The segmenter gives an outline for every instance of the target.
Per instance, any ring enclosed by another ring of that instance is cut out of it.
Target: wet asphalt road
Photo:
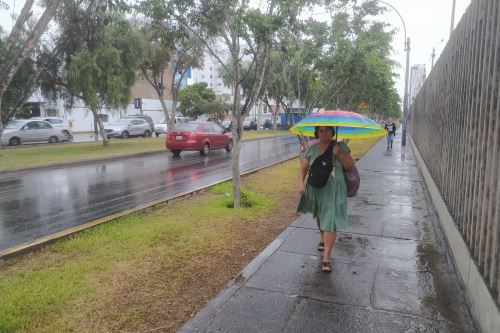
[[[75,226],[155,200],[172,196],[181,192],[193,190],[221,179],[231,176],[231,155],[222,150],[211,151],[208,157],[201,157],[198,152],[183,152],[180,159],[173,158],[170,153],[85,165],[46,170],[13,173],[0,175],[0,250]],[[242,171],[248,170],[298,155],[298,139],[293,136],[287,136],[251,141],[243,143],[241,151],[241,165]]]

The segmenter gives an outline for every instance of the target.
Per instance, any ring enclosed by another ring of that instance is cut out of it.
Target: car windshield
[[[62,124],[63,122],[62,120],[58,119],[48,119],[47,121],[52,124]]]
[[[195,131],[198,129],[199,125],[200,124],[193,123],[190,123],[186,124],[180,124],[176,126],[176,130],[179,131]]]
[[[165,118],[161,118],[158,122],[158,124],[166,124]]]
[[[122,125],[128,125],[131,120],[129,119],[120,119],[120,120],[110,123],[111,126]]]
[[[230,121],[225,121],[221,124],[224,126],[226,126],[230,124]]]
[[[12,121],[10,122],[9,122],[5,128],[8,129],[16,129],[20,127],[26,123],[22,121]]]

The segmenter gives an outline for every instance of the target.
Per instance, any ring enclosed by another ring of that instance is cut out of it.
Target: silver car
[[[1,138],[1,144],[14,146],[22,144],[33,143],[56,143],[65,140],[65,136],[59,128],[55,128],[49,123],[45,121],[33,120],[15,120],[8,123]]]
[[[104,126],[105,132],[108,138],[114,138],[116,137],[127,138],[131,136],[139,136],[150,137],[152,133],[151,132],[150,124],[146,121],[142,119],[136,118],[130,118],[128,119],[121,119],[115,122],[109,123]]]
[[[71,127],[68,122],[64,121],[64,119],[63,118],[55,117],[33,117],[29,119],[32,120],[40,120],[45,121],[49,123],[54,127],[56,128],[60,128],[62,132],[65,136],[65,140],[68,141],[72,140],[73,136],[73,135]]]

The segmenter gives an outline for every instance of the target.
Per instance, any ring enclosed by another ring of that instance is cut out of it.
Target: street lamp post
[[[454,26],[455,12],[456,4],[456,0],[453,0],[452,7],[451,21],[450,34],[450,38],[452,33],[453,32]]]

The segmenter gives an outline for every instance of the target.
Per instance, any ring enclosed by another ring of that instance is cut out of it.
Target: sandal
[[[322,262],[322,270],[324,273],[328,273],[332,272],[333,269],[332,266],[331,262]]]
[[[324,242],[320,242],[317,247],[317,250],[320,251],[324,251]]]

